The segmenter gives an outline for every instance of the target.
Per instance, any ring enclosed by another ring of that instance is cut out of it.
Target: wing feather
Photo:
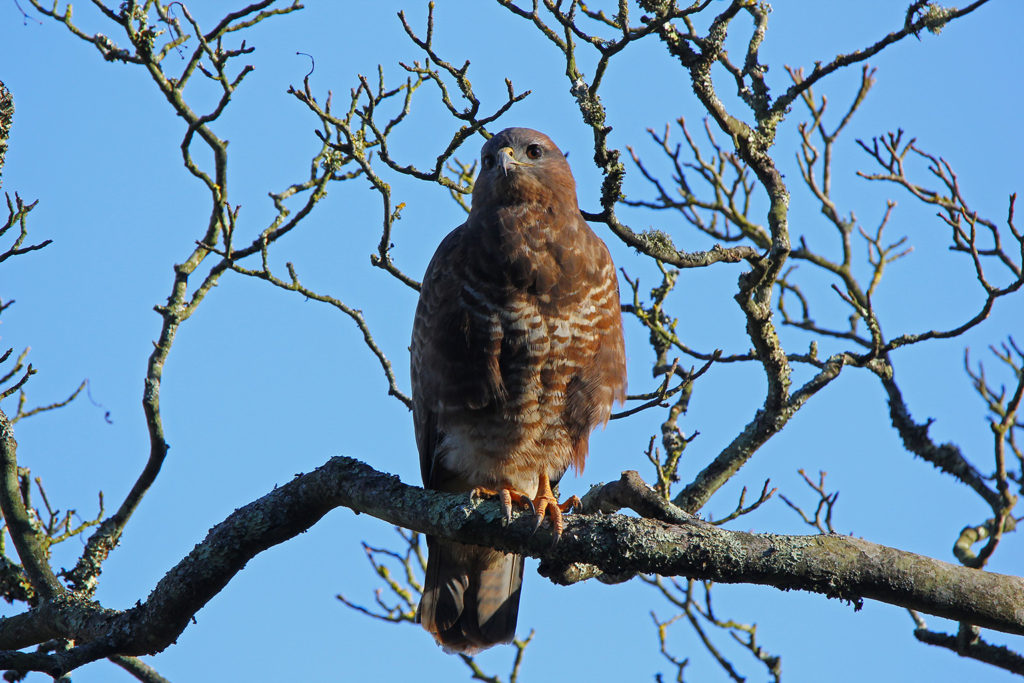
[[[499,312],[480,289],[487,285],[473,273],[467,246],[467,228],[465,224],[450,233],[442,242],[429,264],[422,283],[420,297],[415,316],[410,351],[414,422],[424,484],[430,486],[436,477],[433,470],[437,447],[443,440],[443,415],[471,409],[480,409],[503,398],[505,394],[499,362],[503,335]]]

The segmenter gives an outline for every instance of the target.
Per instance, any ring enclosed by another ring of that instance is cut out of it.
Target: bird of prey
[[[410,344],[414,424],[424,486],[430,489],[498,497],[508,519],[513,503],[533,509],[537,525],[549,518],[556,540],[563,530],[562,513],[580,501],[575,497],[560,505],[552,490],[569,466],[582,471],[592,429],[608,420],[613,402],[625,400],[626,370],[617,278],[609,250],[584,221],[578,206],[574,179],[564,155],[545,134],[526,128],[507,128],[484,143],[468,220],[444,238],[425,271]],[[520,555],[428,537],[429,556],[418,619],[448,652],[472,653],[514,639],[525,558]]]

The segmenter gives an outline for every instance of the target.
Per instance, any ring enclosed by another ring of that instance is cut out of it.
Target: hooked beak
[[[503,175],[507,176],[510,170],[513,170],[516,166],[529,165],[516,159],[512,147],[504,147],[497,153],[498,164]]]

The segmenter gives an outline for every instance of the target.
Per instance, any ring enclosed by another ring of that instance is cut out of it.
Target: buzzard
[[[549,518],[556,540],[563,530],[562,513],[580,501],[575,497],[560,505],[552,490],[569,466],[582,471],[592,429],[608,420],[613,402],[625,399],[626,373],[619,295],[615,269],[607,247],[586,224],[577,205],[575,182],[565,157],[546,135],[527,128],[509,128],[492,137],[483,147],[468,220],[447,235],[426,267],[410,345],[414,424],[424,486],[430,489],[496,496],[508,517],[513,503],[531,507],[538,525]],[[418,619],[448,652],[472,653],[514,639],[524,562],[520,555],[428,537],[429,556]]]

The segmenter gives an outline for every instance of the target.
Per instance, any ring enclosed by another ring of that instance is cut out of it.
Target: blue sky
[[[51,502],[92,517],[101,489],[111,510],[129,490],[149,451],[140,403],[145,364],[160,323],[152,308],[169,294],[173,264],[188,255],[207,222],[204,191],[180,164],[181,123],[140,68],[104,62],[95,50],[51,21],[26,20],[11,2],[0,4],[0,77],[15,96],[17,109],[2,189],[40,203],[28,222],[34,240],[54,239],[45,250],[4,263],[0,296],[17,302],[3,313],[2,347],[31,347],[30,405],[57,401],[88,377],[91,392],[64,410],[17,424],[20,462],[44,480]],[[410,413],[394,398],[354,324],[322,305],[243,277],[226,276],[180,332],[165,370],[162,404],[171,455],[105,569],[98,597],[108,607],[125,608],[146,597],[159,578],[230,512],[339,453],[419,483]],[[908,236],[916,251],[891,267],[876,300],[889,334],[955,326],[981,303],[968,260],[947,253],[943,224],[897,188],[873,185],[853,175],[869,161],[853,141],[900,127],[958,170],[963,191],[980,213],[1002,222],[1009,193],[1024,190],[1019,3],[1001,0],[946,28],[941,35],[906,40],[871,60],[879,80],[836,151],[836,196],[868,229],[877,224],[889,196],[899,201],[887,234]],[[335,593],[369,604],[376,584],[358,544],[392,545],[395,532],[383,522],[341,508],[302,535],[257,557],[204,609],[175,645],[149,661],[170,680],[469,680],[462,662],[439,651],[421,629],[369,621],[341,606]],[[767,477],[792,499],[813,503],[796,470],[828,471],[828,485],[841,491],[835,521],[838,531],[949,561],[958,529],[986,518],[980,500],[904,450],[889,425],[881,386],[865,373],[848,372],[808,405],[704,510],[718,518],[731,511],[742,486],[758,490]],[[360,73],[374,76],[379,63],[392,86],[405,79],[398,62],[423,59],[394,16],[403,5],[414,28],[425,26],[426,3],[330,2],[266,22],[246,35],[255,67],[214,129],[230,142],[229,195],[241,208],[239,230],[254,236],[274,214],[268,195],[303,177],[317,145],[315,118],[285,90],[300,83],[315,56],[312,87],[321,99],[332,89],[338,105]],[[906,611],[869,601],[861,612],[820,596],[747,586],[718,586],[715,600],[721,615],[758,624],[759,643],[782,658],[786,680],[1004,680],[998,672],[915,642]],[[519,680],[647,680],[664,670],[649,612],[666,619],[673,610],[641,583],[555,588],[534,573],[528,563],[519,633],[536,628]],[[471,60],[470,79],[486,110],[504,101],[504,76],[533,93],[502,121],[546,131],[569,156],[584,210],[596,210],[600,177],[554,49],[495,3],[440,2],[436,12],[436,48],[453,64]],[[276,246],[274,266],[293,261],[304,284],[361,309],[407,390],[407,347],[416,295],[368,263],[379,236],[380,204],[365,182],[338,184],[299,230]],[[893,357],[915,419],[935,418],[933,438],[958,443],[983,472],[991,469],[991,439],[982,405],[961,369],[964,345],[999,378],[985,347],[1014,333],[1024,342],[1024,306],[1017,297],[962,340],[932,343]],[[867,45],[902,25],[905,2],[777,2],[762,53],[775,93],[788,82],[782,65],[805,66]],[[702,114],[686,79],[654,39],[612,63],[603,94],[616,146],[632,145],[657,167],[657,151],[643,132],[684,116],[697,134]],[[764,380],[755,367],[718,366],[698,384],[682,429],[702,433],[687,450],[681,474],[685,482],[730,441],[762,402]],[[686,340],[697,348],[745,351],[742,317],[732,298],[740,266],[685,271],[673,299]],[[397,264],[418,279],[439,239],[462,220],[462,212],[441,189],[389,176],[405,211],[393,234]],[[565,478],[562,493],[578,493],[627,469],[650,470],[642,452],[663,417],[649,412],[596,432],[584,476]],[[791,230],[822,250],[836,249],[834,235],[800,181],[794,159],[799,105],[780,131],[775,153],[793,192]],[[392,148],[407,161],[427,166],[456,126],[426,86]],[[669,634],[674,654],[689,657],[688,681],[725,678],[681,622]],[[783,534],[808,531],[778,498],[732,527]],[[626,320],[632,391],[652,389],[645,333]],[[659,226],[689,251],[711,245],[666,216],[627,214],[636,229]],[[855,93],[856,67],[820,84],[835,117]],[[989,567],[1018,575],[1024,556],[1019,538],[1008,536]],[[650,287],[657,271],[629,250],[612,245],[617,263]],[[75,682],[129,680],[102,661],[75,672]],[[74,16],[84,28],[121,38],[84,2]],[[479,658],[485,671],[506,675],[512,653],[498,648]],[[81,545],[73,540],[55,552],[57,566],[72,565]],[[753,681],[767,677],[720,638]],[[208,23],[235,5],[216,1],[198,16]],[[820,317],[840,319],[847,313],[822,296]],[[809,338],[786,330],[786,348],[802,352]],[[650,196],[632,168],[627,193]],[[477,138],[458,154],[471,161],[483,141]],[[951,632],[956,626],[929,617],[931,627]],[[1024,647],[1019,640],[990,634],[994,641]]]

